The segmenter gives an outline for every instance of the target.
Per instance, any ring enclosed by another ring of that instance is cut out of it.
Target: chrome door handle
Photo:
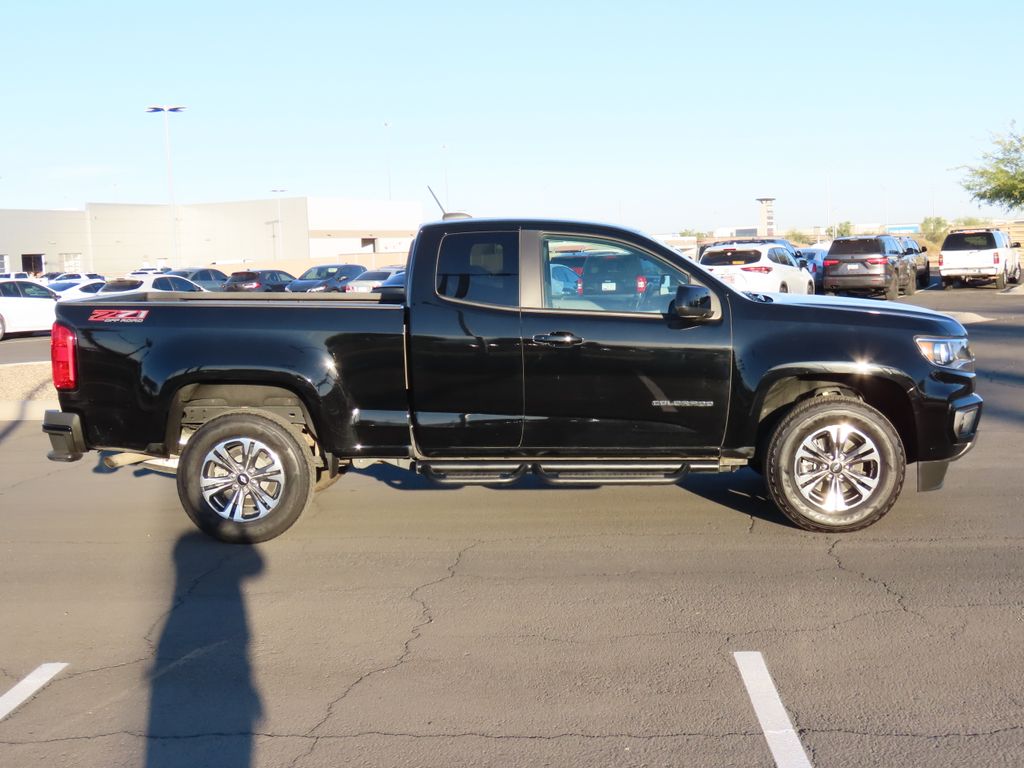
[[[548,334],[539,334],[533,336],[533,341],[538,344],[553,346],[575,346],[583,344],[584,340],[571,332],[561,331],[556,331]]]

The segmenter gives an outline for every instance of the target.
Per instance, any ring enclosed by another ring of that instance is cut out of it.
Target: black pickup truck
[[[813,531],[853,531],[874,523],[892,507],[902,488],[907,463],[917,462],[920,490],[941,488],[948,464],[972,447],[982,409],[965,329],[949,316],[889,301],[738,293],[678,253],[632,230],[569,221],[468,219],[426,224],[411,249],[405,286],[375,294],[303,295],[145,294],[59,304],[52,337],[53,372],[62,410],[48,412],[42,426],[52,442],[51,460],[74,461],[90,450],[125,452],[105,456],[109,463],[159,460],[176,473],[181,504],[199,528],[225,541],[250,542],[274,538],[293,524],[317,492],[351,468],[383,461],[452,484],[506,484],[530,471],[555,484],[676,483],[689,472],[724,472],[748,466],[763,474],[770,496],[792,523]]]

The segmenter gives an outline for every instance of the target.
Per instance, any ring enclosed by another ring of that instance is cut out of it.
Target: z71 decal
[[[92,322],[117,323],[140,323],[144,322],[150,310],[100,309],[93,310],[87,321]]]

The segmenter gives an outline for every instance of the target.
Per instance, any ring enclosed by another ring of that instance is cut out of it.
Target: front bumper
[[[918,492],[941,489],[950,463],[959,459],[973,448],[977,438],[977,431],[980,420],[983,403],[982,398],[975,393],[951,402],[947,422],[947,430],[951,443],[951,456],[940,460],[918,462]]]
[[[71,462],[79,460],[87,450],[84,438],[80,416],[76,414],[52,410],[47,410],[44,415],[42,430],[49,436],[52,449],[46,456],[50,461]]]

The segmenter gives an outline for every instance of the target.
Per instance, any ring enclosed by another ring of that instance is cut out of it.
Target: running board
[[[718,472],[726,469],[716,460],[678,461],[549,461],[540,462],[504,462],[440,461],[418,462],[416,471],[438,483],[450,485],[507,485],[515,482],[527,473],[534,473],[545,482],[552,485],[667,484],[674,484],[690,472]]]

